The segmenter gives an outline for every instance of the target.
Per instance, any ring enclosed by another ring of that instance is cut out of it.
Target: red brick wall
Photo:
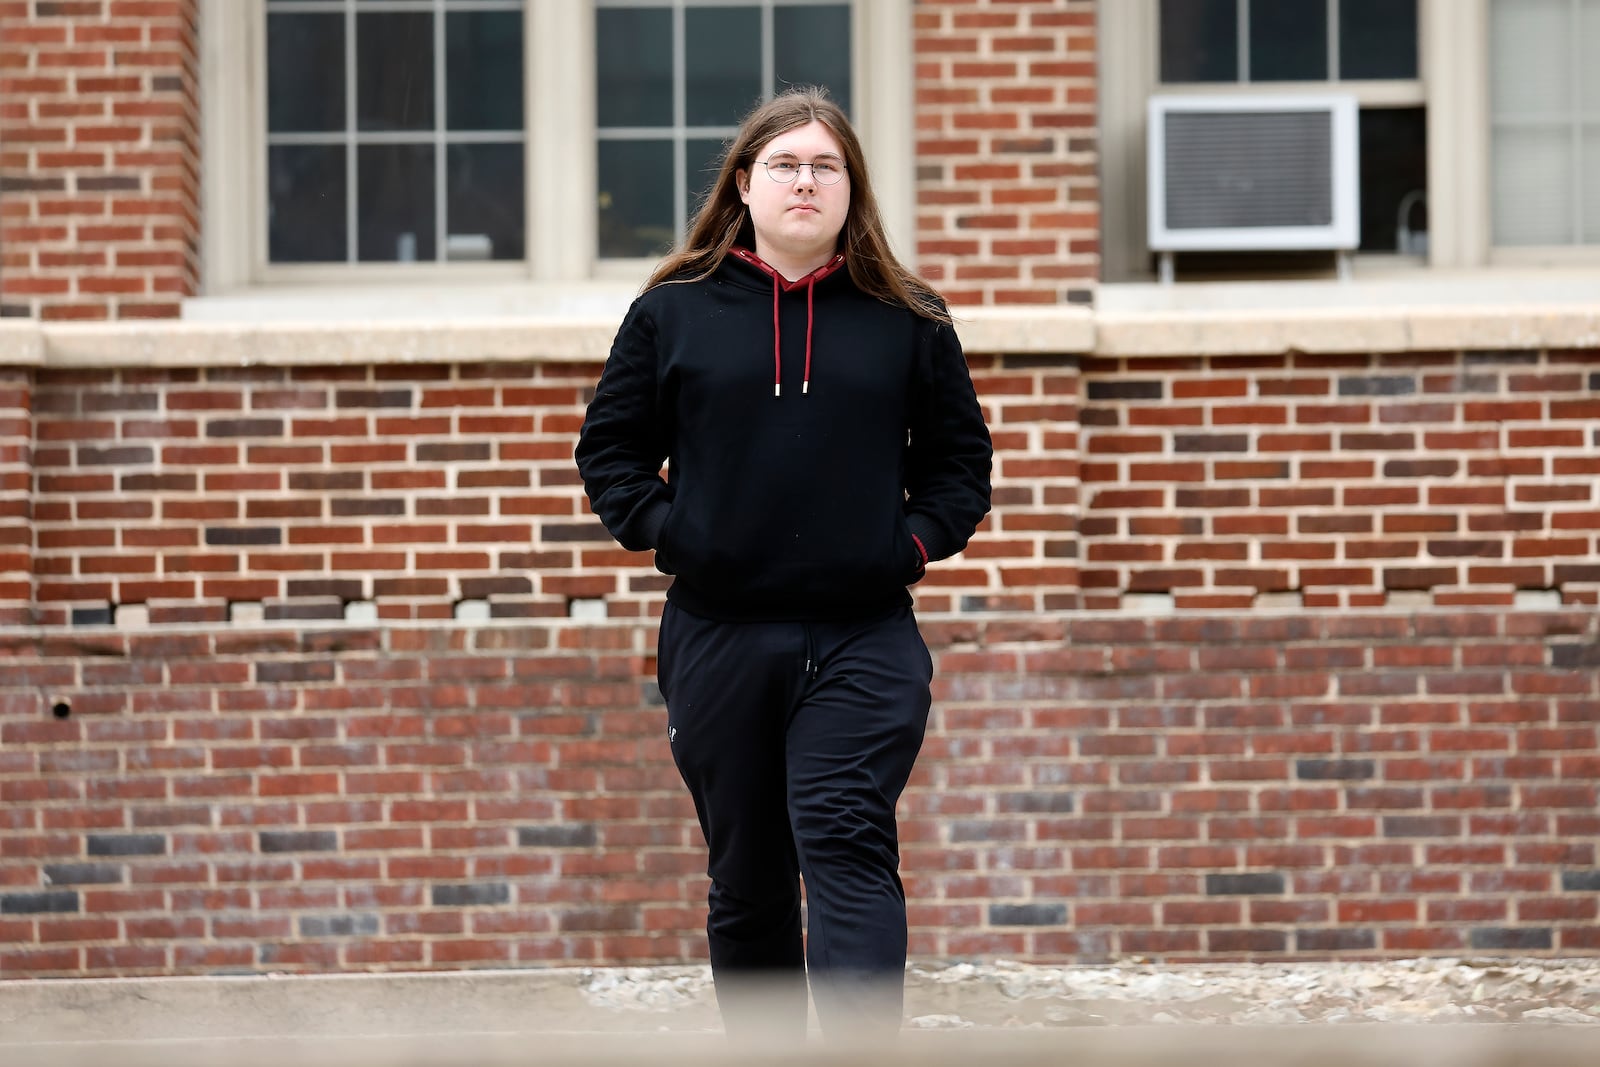
[[[195,0],[0,0],[0,315],[64,320],[176,316],[180,299],[196,292],[199,236],[198,49]]]
[[[1086,0],[918,0],[915,11],[918,237],[917,268],[957,304],[1051,304],[1090,301],[1099,270],[1099,210],[1095,2]]]
[[[922,611],[1052,611],[1118,608],[1127,594],[1169,593],[1178,609],[1260,608],[1259,594],[1287,594],[1288,606],[1507,605],[1521,592],[1541,591],[1565,604],[1595,604],[1600,595],[1600,351],[1086,360],[1065,356],[971,356],[996,448],[995,509],[963,556],[935,567],[916,590]],[[264,601],[269,618],[338,619],[349,601],[373,601],[384,620],[450,618],[458,600],[487,600],[495,617],[566,616],[570,598],[604,598],[613,618],[657,611],[666,581],[643,555],[621,551],[588,512],[570,455],[598,364],[535,364],[37,372],[12,425],[31,415],[32,471],[20,436],[9,453],[18,490],[31,472],[36,619],[47,625],[102,618],[111,605],[146,604],[154,622],[226,621],[229,601]]]
[[[32,467],[31,374],[15,369],[0,369],[0,626],[15,626],[30,621],[32,605],[32,549],[34,533],[31,521],[32,503]]]
[[[1189,608],[1249,607],[1258,593],[1297,591],[1311,607],[1378,605],[1404,594],[1443,605],[1510,604],[1519,590],[1555,592],[1567,604],[1597,604],[1600,595],[1600,348],[1549,352],[1441,352],[1344,356],[1304,355],[1173,360],[1097,359],[1084,362],[1082,566],[1083,602],[1088,607],[1114,606],[1123,592],[1166,592]]]
[[[613,617],[657,611],[668,579],[654,570],[648,555],[623,552],[590,514],[571,458],[584,406],[600,371],[599,364],[541,364],[172,371],[40,371],[33,389],[37,616],[46,625],[101,618],[110,605],[147,604],[154,622],[225,621],[230,601],[264,601],[270,618],[343,619],[345,601],[373,601],[384,619],[449,619],[459,599],[488,600],[495,617],[566,616],[569,598],[606,598]],[[1071,607],[1076,599],[1074,368],[1060,358],[974,357],[1005,477],[987,533],[965,563],[937,567],[921,588],[925,610]]]
[[[1585,955],[1600,951],[1600,615],[1584,609],[1553,612],[1314,613],[1291,617],[1206,614],[1163,620],[1063,615],[924,619],[938,662],[935,718],[903,814],[903,854],[915,957],[1103,961],[1136,954],[1166,961],[1474,954]],[[703,847],[662,738],[648,625],[533,622],[482,627],[180,628],[135,635],[104,631],[0,633],[0,638],[0,977],[636,963],[703,957]]]

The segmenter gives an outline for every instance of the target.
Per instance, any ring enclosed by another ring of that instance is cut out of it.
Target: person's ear
[[[750,192],[750,171],[743,169],[737,169],[735,176],[735,184],[741,200],[744,204],[748,205]]]

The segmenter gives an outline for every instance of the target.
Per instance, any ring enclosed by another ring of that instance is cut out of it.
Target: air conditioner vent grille
[[[1334,219],[1332,112],[1325,109],[1269,113],[1174,111],[1166,116],[1165,190],[1167,227],[1172,231],[1266,227],[1330,226]]]

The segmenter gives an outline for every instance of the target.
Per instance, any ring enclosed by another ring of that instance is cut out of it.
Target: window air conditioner
[[[1153,96],[1148,103],[1148,222],[1150,250],[1160,253],[1161,282],[1172,282],[1175,251],[1282,250],[1332,250],[1338,253],[1339,277],[1349,277],[1348,253],[1359,245],[1357,104],[1351,95],[1197,96]]]

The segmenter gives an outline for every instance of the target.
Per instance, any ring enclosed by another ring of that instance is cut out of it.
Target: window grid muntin
[[[358,148],[363,145],[398,144],[431,144],[434,149],[435,252],[431,264],[447,264],[448,230],[447,152],[449,144],[526,144],[527,118],[521,131],[448,131],[445,107],[447,72],[445,68],[447,13],[469,11],[512,11],[528,17],[526,0],[287,0],[266,0],[264,18],[276,13],[339,13],[344,16],[345,56],[345,130],[336,132],[310,133],[266,133],[263,168],[273,146],[300,144],[344,145],[345,153],[346,266],[397,263],[393,260],[363,260],[359,258],[359,215]],[[357,129],[356,72],[356,13],[411,12],[431,14],[434,64],[434,122],[432,131],[361,131]],[[268,265],[292,266],[300,261],[272,261],[268,250]],[[527,58],[524,54],[520,67],[526,77]],[[270,70],[265,83],[270,93]],[[529,252],[525,242],[523,262]]]
[[[1570,91],[1570,108],[1564,113],[1525,111],[1508,114],[1490,110],[1491,142],[1502,129],[1524,131],[1567,127],[1571,192],[1567,209],[1572,213],[1567,245],[1582,246],[1594,243],[1585,241],[1584,160],[1584,134],[1586,126],[1594,125],[1600,134],[1600,109],[1589,111],[1582,96],[1584,67],[1583,38],[1578,31],[1585,0],[1567,0],[1568,23],[1570,30],[1566,35],[1569,50]],[[1492,73],[1496,64],[1491,60],[1487,66]],[[1489,44],[1492,49],[1494,36],[1491,31]],[[1494,150],[1491,143],[1490,157],[1492,162]],[[1491,161],[1491,182],[1494,167]],[[1599,9],[1593,17],[1600,17]],[[1599,173],[1592,178],[1600,180]]]
[[[1236,78],[1231,82],[1168,82],[1161,79],[1158,64],[1157,83],[1164,86],[1185,85],[1219,85],[1238,84],[1267,85],[1302,84],[1282,81],[1260,82],[1251,79],[1249,21],[1251,0],[1235,0],[1235,12]],[[1328,78],[1308,81],[1307,85],[1321,85],[1333,83],[1349,84],[1367,81],[1398,82],[1421,82],[1420,62],[1417,76],[1413,78],[1345,79],[1340,76],[1340,0],[1326,0],[1326,19]],[[1421,40],[1419,20],[1417,45],[1420,52]],[[1162,33],[1158,15],[1157,34]]]
[[[674,197],[673,241],[682,242],[687,229],[690,196],[686,171],[688,141],[692,139],[719,139],[726,143],[737,135],[738,125],[708,126],[690,126],[686,124],[686,7],[759,7],[761,14],[762,99],[771,99],[775,79],[776,48],[774,38],[774,12],[777,7],[838,6],[848,0],[596,0],[596,11],[602,8],[670,8],[673,13],[672,65],[673,125],[654,127],[616,127],[596,125],[597,140],[671,140],[673,147]],[[857,44],[852,35],[850,46],[853,51]]]

